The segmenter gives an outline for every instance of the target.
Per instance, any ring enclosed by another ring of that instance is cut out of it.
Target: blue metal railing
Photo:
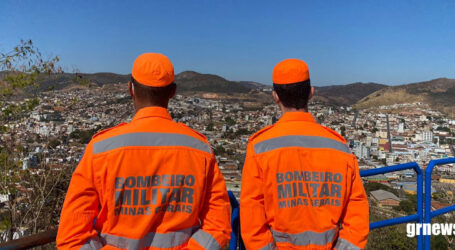
[[[431,160],[427,167],[425,171],[425,218],[424,223],[431,223],[431,219],[437,216],[450,212],[455,211],[455,205],[448,206],[431,212],[431,181],[432,183],[431,176],[432,172],[435,166],[444,164],[455,163],[455,158],[444,158],[446,159]],[[430,235],[426,235],[424,238],[424,243],[425,249],[430,249]]]
[[[408,169],[412,169],[417,173],[417,212],[416,214],[374,222],[370,223],[370,229],[372,230],[378,228],[385,227],[410,222],[414,222],[423,223],[423,174],[421,169],[416,162],[409,163],[379,168],[360,171],[360,175],[364,177],[393,172],[400,171]],[[240,222],[238,201],[237,201],[232,192],[228,191],[232,209],[232,216],[231,223],[232,229],[230,245],[230,250],[238,249],[237,246],[239,246],[241,250],[245,249],[240,234]],[[421,233],[417,237],[417,242],[418,250],[423,249],[423,237]]]
[[[410,222],[414,222],[423,223],[423,193],[422,195],[423,187],[423,177],[422,172],[419,166],[416,162],[409,163],[391,166],[383,167],[379,168],[360,171],[360,176],[364,177],[392,172],[400,171],[408,169],[412,169],[416,172],[417,176],[417,213],[415,214],[401,217],[384,220],[370,223],[370,230],[378,228],[400,224]],[[417,239],[417,249],[421,250],[423,245],[423,238],[421,234],[418,234]]]

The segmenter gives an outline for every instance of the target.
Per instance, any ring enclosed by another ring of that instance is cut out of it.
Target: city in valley
[[[131,99],[127,91],[127,85],[124,83],[99,86],[74,86],[61,90],[43,92],[38,95],[39,104],[25,116],[21,117],[6,124],[7,128],[0,137],[3,142],[21,146],[20,161],[22,170],[41,174],[41,166],[46,165],[56,170],[75,167],[80,159],[86,144],[94,133],[100,130],[130,121],[134,113]],[[334,130],[343,136],[358,159],[361,170],[416,161],[423,169],[430,160],[455,156],[455,120],[421,103],[397,104],[357,110],[349,106],[337,106],[314,102],[310,106],[310,110],[317,122]],[[259,90],[270,96],[270,101],[260,105],[248,105],[240,98],[226,95],[222,97],[215,94],[177,94],[169,105],[170,113],[175,120],[203,133],[210,141],[229,190],[239,197],[241,185],[241,172],[248,139],[254,132],[277,121],[281,115],[277,105],[273,103],[270,93],[271,87]],[[364,183],[370,199],[370,206],[376,208],[380,216],[391,217],[407,214],[400,207],[406,199],[416,194],[416,174],[412,169],[381,175],[364,178]],[[437,167],[433,175],[434,208],[439,208],[453,203],[455,188],[455,165],[443,165]],[[0,197],[1,208],[7,206],[8,194],[2,193]],[[382,184],[381,188],[370,192],[368,186]],[[16,185],[19,189],[22,184],[19,179]]]

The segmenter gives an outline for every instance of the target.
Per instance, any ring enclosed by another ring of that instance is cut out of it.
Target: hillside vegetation
[[[360,109],[374,107],[376,106],[396,104],[420,102],[427,104],[431,107],[450,115],[455,112],[455,79],[441,78],[423,82],[388,87],[381,89],[361,99],[361,100],[353,106]]]
[[[250,90],[260,88],[266,86],[259,83],[245,81],[239,82],[227,80],[219,76],[210,74],[203,74],[192,71],[186,71],[175,75],[175,83],[177,84],[179,93],[196,92],[223,93],[227,94],[240,93],[248,93]],[[67,73],[57,74],[43,79],[39,81],[38,91],[58,90],[82,84],[94,84],[100,86],[107,84],[126,83],[131,80],[131,74],[125,75],[105,72],[89,74],[85,73]],[[4,72],[0,72],[0,78],[6,73]]]
[[[315,87],[315,95],[314,100],[329,104],[346,106],[355,104],[364,97],[369,95],[374,92],[388,87],[389,86],[381,84],[373,83],[351,83],[353,84],[342,85],[338,85],[319,87]]]
[[[192,71],[186,71],[181,73],[180,73],[175,76],[175,81],[178,87],[178,92],[200,92],[223,93],[247,93],[251,90],[264,85],[259,85],[247,82],[236,82],[227,80],[219,76],[210,74],[203,74]]]

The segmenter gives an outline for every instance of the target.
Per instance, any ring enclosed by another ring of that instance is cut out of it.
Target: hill
[[[355,83],[344,85],[335,85],[331,86],[315,87],[315,95],[314,100],[331,105],[354,105],[354,107],[359,109],[391,104],[404,103],[423,102],[440,111],[450,114],[455,113],[455,79],[440,78],[434,80],[396,86],[390,86],[374,83]],[[251,103],[256,102],[270,102],[269,93],[257,90],[271,87],[260,83],[248,81],[230,81],[222,77],[211,74],[203,74],[192,71],[185,71],[175,76],[175,81],[178,86],[178,93],[183,94],[191,94],[202,95],[206,93],[211,93],[220,98],[225,98],[237,96],[241,96],[248,99]],[[105,84],[125,83],[129,81],[131,76],[105,72],[89,74],[83,73],[74,74],[66,73],[43,78],[38,91],[58,90],[78,85],[82,82],[101,86]],[[8,73],[4,71],[0,73],[0,79]]]
[[[250,81],[230,81],[217,75],[209,74],[204,74],[192,71],[185,71],[175,75],[175,81],[178,86],[178,93],[185,94],[193,94],[214,93],[219,95],[248,94],[252,91],[270,87],[272,86]],[[40,81],[40,85],[38,91],[58,90],[78,85],[82,82],[101,86],[105,84],[125,83],[130,80],[131,75],[126,75],[102,72],[90,74],[86,73],[66,73],[54,75],[50,77],[45,77]],[[314,100],[329,104],[338,105],[352,105],[364,97],[379,89],[386,87],[385,85],[370,83],[352,83],[354,84],[319,87],[315,87],[316,91]],[[0,72],[1,78],[7,72]],[[261,99],[264,99],[265,95],[261,95]],[[251,98],[255,95],[250,95]]]
[[[86,83],[95,84],[99,86],[106,84],[125,83],[129,81],[131,76],[104,72],[90,74],[88,73],[68,73],[56,74],[49,76],[42,75],[38,81],[39,83],[38,92],[53,90],[59,90],[76,85],[82,83]],[[5,72],[0,72],[1,73],[5,76]]]
[[[455,113],[455,79],[439,78],[433,80],[415,83],[389,87],[381,89],[363,98],[353,106],[356,108],[367,108],[384,105],[407,103],[422,102],[437,110],[441,111],[447,114]]]
[[[192,71],[186,71],[175,75],[175,81],[178,86],[178,93],[199,92],[205,92],[225,94],[243,93],[247,93],[251,90],[257,89],[266,85],[248,81],[237,82],[227,80],[219,76],[210,74],[203,74]],[[126,83],[130,80],[131,75],[126,75],[100,72],[91,74],[83,73],[66,73],[53,75],[50,77],[42,77],[38,91],[58,90],[73,86],[82,83],[80,82],[94,84],[100,86],[105,84]],[[6,75],[6,72],[0,72],[0,77]]]
[[[235,93],[247,93],[251,90],[256,89],[264,85],[258,83],[242,81],[242,82],[229,81],[219,76],[210,74],[203,74],[192,71],[187,71],[180,73],[175,76],[175,81],[178,87],[178,92],[199,92],[222,93],[230,94]]]
[[[329,104],[346,106],[355,104],[356,103],[363,98],[381,89],[388,87],[389,86],[381,84],[373,83],[362,83],[359,82],[345,85],[335,85],[331,86],[315,87],[315,94],[313,100]]]

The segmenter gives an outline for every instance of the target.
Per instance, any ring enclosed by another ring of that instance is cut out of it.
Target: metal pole
[[[435,166],[438,165],[451,163],[455,163],[455,158],[444,158],[446,159],[431,160],[428,165],[425,171],[425,197],[424,202],[425,200],[424,207],[424,223],[431,223],[431,219],[434,217],[431,211],[431,178],[432,172]],[[426,250],[430,250],[430,244],[431,236],[429,235],[425,235],[424,238],[424,249]]]
[[[417,173],[417,207],[418,223],[422,224],[424,216],[423,211],[423,174],[420,168],[416,167],[414,168]],[[417,235],[417,248],[418,250],[422,250],[423,248],[423,237],[421,233]]]

